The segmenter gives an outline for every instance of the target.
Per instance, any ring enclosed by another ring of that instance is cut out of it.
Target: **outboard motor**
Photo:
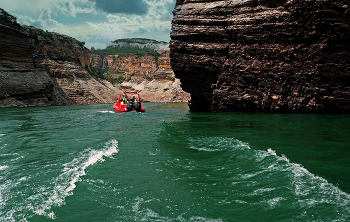
[[[128,102],[127,105],[127,107],[128,111],[132,111],[133,107],[133,103],[132,102]]]
[[[135,102],[135,109],[138,113],[141,109],[141,103],[139,102]]]

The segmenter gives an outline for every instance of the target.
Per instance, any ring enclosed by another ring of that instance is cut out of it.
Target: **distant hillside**
[[[153,53],[153,52],[160,53],[164,52],[169,50],[169,44],[168,42],[153,40],[154,39],[136,38],[128,38],[124,39],[120,39],[113,41],[104,49],[99,49],[91,48],[92,55],[93,54],[103,55],[110,54],[124,54],[129,53],[142,54],[146,52]]]

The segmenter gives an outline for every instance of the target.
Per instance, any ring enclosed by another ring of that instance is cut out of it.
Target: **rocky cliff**
[[[25,27],[18,24],[15,18],[0,8],[0,107],[15,107],[38,106],[63,105],[110,103],[119,91],[106,81],[102,82],[98,81],[90,75],[89,69],[91,57],[90,51],[84,47],[84,43],[73,38],[55,33],[48,32],[32,27]]]
[[[138,74],[142,76],[148,77],[152,77],[157,70],[158,66],[156,58],[150,55],[145,54],[143,57],[133,53],[127,54],[120,54],[104,55],[100,55],[92,54],[92,66],[95,68],[108,68],[111,72],[112,77],[125,76],[129,76],[133,74]]]
[[[122,77],[125,82],[118,84],[119,83],[113,85],[123,91],[135,91],[140,93],[143,101],[148,102],[188,102],[190,99],[190,94],[185,92],[182,90],[180,80],[176,78],[170,64],[170,56],[169,51],[165,51],[157,58],[146,53],[142,56],[131,53],[127,54],[103,55],[92,55],[92,66],[95,68],[108,68],[108,75],[114,78]]]
[[[244,0],[185,0],[177,2],[173,15],[171,39],[170,45],[171,53],[171,64],[177,78],[181,80],[183,89],[191,94],[190,108],[194,111],[235,111],[240,110],[259,111],[298,112],[350,112],[350,4],[349,0]]]

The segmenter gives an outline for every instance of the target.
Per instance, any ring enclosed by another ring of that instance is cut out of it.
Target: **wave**
[[[220,180],[224,183],[229,177],[231,181],[231,185],[229,189],[241,191],[237,193],[233,193],[234,199],[226,199],[221,201],[229,203],[239,203],[242,205],[252,205],[263,210],[264,209],[275,210],[283,212],[285,206],[287,205],[290,210],[297,212],[300,220],[318,219],[344,221],[350,220],[350,194],[344,192],[334,185],[325,179],[310,172],[300,164],[291,162],[286,155],[278,155],[277,152],[271,149],[265,150],[256,150],[251,148],[249,144],[238,140],[234,138],[209,137],[199,137],[195,138],[187,138],[189,148],[206,154],[201,156],[206,159],[199,163],[195,161],[182,162],[182,169],[208,169],[205,171],[214,173],[206,175],[212,178],[214,185],[220,183]],[[225,178],[216,178],[215,172],[220,171],[220,176]],[[208,154],[215,151],[215,155]],[[222,187],[222,189],[227,189],[227,187]],[[326,211],[322,210],[324,208],[328,209]],[[288,210],[284,211],[287,215]],[[205,162],[205,167],[202,163]],[[205,189],[205,187],[199,189]]]
[[[9,166],[4,165],[6,166],[4,166],[0,165],[0,171],[6,170]]]
[[[4,181],[1,180],[3,179],[1,176],[0,181],[1,181],[0,188],[0,210],[1,208],[0,215],[0,221],[6,221],[10,222],[18,221],[15,215],[15,214],[19,214],[18,218],[23,218],[23,219],[19,221],[27,221],[24,217],[24,213],[19,213],[17,212],[21,212],[25,209],[24,208],[23,206],[16,206],[9,210],[8,212],[4,213],[3,210],[6,206],[7,202],[12,198],[12,194],[11,193],[13,188],[14,188],[25,182],[28,178],[26,177],[21,177],[20,179],[16,180],[11,180],[11,179]]]
[[[39,215],[54,219],[56,218],[55,214],[51,209],[54,207],[58,207],[65,204],[65,198],[72,195],[78,181],[80,181],[82,176],[86,175],[85,171],[86,168],[99,162],[103,162],[105,161],[104,157],[111,157],[113,154],[118,153],[118,143],[115,139],[104,144],[104,148],[100,150],[91,149],[91,148],[85,150],[78,154],[76,158],[69,162],[64,164],[60,174],[49,183],[46,186],[42,185],[32,190],[36,193],[28,197],[23,202],[19,203],[9,211],[4,214],[4,211],[0,217],[0,221],[16,221],[20,218],[31,217],[35,215]],[[22,178],[17,181],[11,180],[7,180],[6,183],[0,186],[0,192],[4,195],[0,196],[1,202],[6,206],[6,202],[9,198],[9,193],[16,187],[27,180],[29,178]]]
[[[249,144],[235,139],[230,138],[214,137],[201,137],[197,138],[188,138],[190,144],[189,148],[195,150],[199,151],[212,152],[225,151],[229,149],[232,147],[243,149],[250,149]]]
[[[30,197],[34,200],[38,200],[42,199],[42,196],[47,196],[47,200],[38,207],[36,206],[32,206],[32,210],[37,214],[47,216],[53,219],[55,218],[54,212],[48,212],[52,206],[60,206],[64,204],[64,201],[67,196],[73,195],[72,191],[76,188],[76,182],[80,181],[80,177],[86,175],[85,170],[88,167],[98,162],[104,162],[103,157],[109,157],[118,152],[118,143],[115,139],[106,144],[105,149],[101,150],[94,150],[89,149],[80,154],[78,158],[73,159],[71,162],[64,164],[63,172],[60,176],[56,178],[54,190],[49,190],[43,193]]]
[[[187,219],[182,216],[184,215],[180,215],[175,218],[171,218],[162,216],[158,213],[148,208],[143,208],[142,205],[145,204],[150,203],[155,200],[152,199],[148,200],[146,200],[143,198],[137,197],[134,201],[132,208],[133,212],[134,212],[137,219],[137,221],[180,221],[201,222],[223,222],[223,220],[221,219],[214,219],[198,216],[191,216],[191,217]]]

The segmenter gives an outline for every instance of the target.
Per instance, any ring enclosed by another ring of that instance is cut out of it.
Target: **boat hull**
[[[141,103],[141,100],[139,94],[134,92],[123,92],[125,93],[121,93],[118,99],[113,103],[113,107],[114,111],[119,112],[125,112],[134,111],[141,112],[145,112],[145,110]]]

